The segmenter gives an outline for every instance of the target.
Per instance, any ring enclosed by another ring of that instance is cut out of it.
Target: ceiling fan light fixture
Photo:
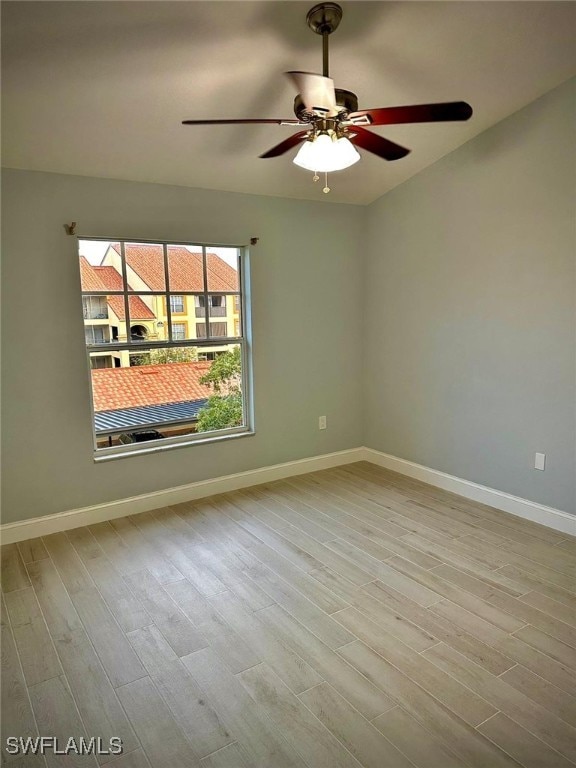
[[[345,169],[357,162],[361,157],[347,137],[335,139],[327,133],[320,133],[315,137],[304,142],[293,161],[297,165],[307,170],[322,172],[332,172]]]

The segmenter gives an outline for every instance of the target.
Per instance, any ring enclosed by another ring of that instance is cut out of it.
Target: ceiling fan
[[[184,125],[261,124],[273,124],[305,127],[259,156],[264,159],[280,156],[296,146],[301,145],[293,163],[314,172],[314,181],[318,181],[318,172],[327,173],[349,167],[360,159],[356,146],[391,162],[409,154],[410,150],[367,129],[367,126],[376,126],[425,122],[466,121],[472,116],[472,107],[467,103],[462,101],[358,110],[358,97],[351,91],[335,88],[333,80],[329,76],[329,37],[338,27],[342,17],[342,8],[334,2],[323,2],[312,7],[306,17],[307,24],[314,32],[322,36],[323,60],[323,74],[294,71],[286,73],[298,91],[294,101],[295,119],[240,119],[184,120]],[[330,192],[326,181],[323,192]]]

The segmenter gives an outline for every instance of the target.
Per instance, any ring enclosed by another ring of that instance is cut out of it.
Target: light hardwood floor
[[[576,539],[364,463],[359,463],[2,547],[2,736],[121,737],[125,755],[97,759],[111,768],[476,768],[561,768],[576,764]],[[2,755],[15,768],[37,765],[98,766],[95,756],[16,758]]]

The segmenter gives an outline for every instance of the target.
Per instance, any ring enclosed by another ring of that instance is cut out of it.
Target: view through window
[[[172,443],[196,441],[217,435],[235,434],[249,431],[246,402],[247,386],[247,355],[243,311],[243,249],[179,244],[79,239],[79,250],[84,330],[91,377],[95,446],[98,454],[129,452],[153,441]]]

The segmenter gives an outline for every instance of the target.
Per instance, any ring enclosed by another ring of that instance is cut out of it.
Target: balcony
[[[88,308],[84,307],[83,316],[85,320],[101,320],[108,319],[108,312],[95,308]]]
[[[85,341],[87,345],[93,345],[106,344],[110,343],[110,339],[105,337],[104,334],[100,334],[96,333],[86,332],[85,335]]]
[[[227,312],[225,306],[210,306],[210,317],[226,317]],[[205,307],[195,307],[195,317],[200,318],[205,318]]]

